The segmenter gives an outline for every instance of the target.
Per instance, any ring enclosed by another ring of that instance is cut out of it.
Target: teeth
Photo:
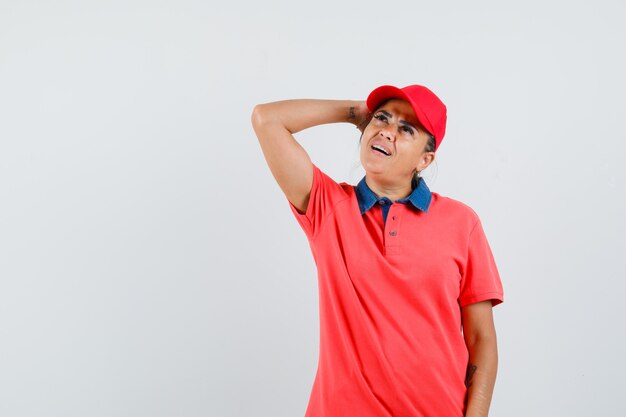
[[[383,152],[384,154],[389,155],[391,154],[385,150],[385,149],[378,145],[372,145],[372,148],[377,149]]]

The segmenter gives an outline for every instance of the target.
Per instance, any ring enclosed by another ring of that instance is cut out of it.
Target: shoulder
[[[321,187],[325,188],[329,192],[338,196],[351,196],[354,192],[354,186],[346,182],[338,182],[332,178],[332,177],[314,163],[313,162],[314,178],[318,182]]]
[[[432,192],[432,198],[429,213],[431,210],[438,215],[458,225],[463,225],[471,229],[479,221],[479,217],[476,211],[468,204],[454,198],[440,194],[436,192]]]
[[[337,205],[345,201],[349,201],[355,193],[353,186],[345,182],[338,182],[335,180],[322,169],[313,163],[313,181],[311,191],[309,197],[309,205],[314,207],[309,211],[310,216],[316,215],[324,217],[332,212]]]

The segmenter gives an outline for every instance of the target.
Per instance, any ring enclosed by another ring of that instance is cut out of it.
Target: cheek
[[[417,143],[407,143],[407,147],[406,145],[402,150],[403,155],[405,155],[407,160],[414,161],[418,161],[421,156],[421,150],[418,145]]]
[[[365,138],[362,138],[359,144],[359,154],[362,159],[363,157],[364,155],[365,157],[367,146]]]

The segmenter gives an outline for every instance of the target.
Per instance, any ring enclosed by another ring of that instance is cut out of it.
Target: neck
[[[405,198],[410,195],[413,190],[412,185],[412,180],[406,181],[399,183],[390,183],[382,181],[371,175],[366,175],[365,181],[369,188],[379,197],[386,197],[393,201],[396,201]]]

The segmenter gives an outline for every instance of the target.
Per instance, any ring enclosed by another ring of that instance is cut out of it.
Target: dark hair
[[[427,132],[426,132],[428,136],[428,140],[426,145],[425,148],[425,152],[434,152],[436,144],[436,143],[435,139],[433,135]]]
[[[436,144],[436,142],[434,136],[428,132],[426,132],[428,138],[424,151],[427,152],[434,152]],[[412,188],[416,188],[415,187],[418,183],[420,177],[419,174],[421,172],[416,170],[412,181]]]

